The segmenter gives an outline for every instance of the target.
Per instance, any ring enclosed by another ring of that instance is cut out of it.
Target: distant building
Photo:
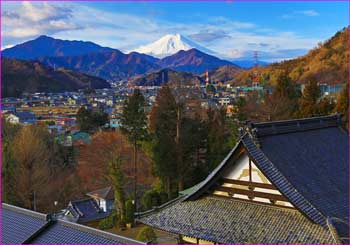
[[[69,203],[65,213],[63,219],[68,220],[74,222],[85,224],[93,224],[109,216],[114,208],[114,193],[112,187],[109,187],[101,189],[85,194],[90,197],[88,198],[72,201]]]
[[[227,106],[233,103],[233,100],[231,98],[227,97],[223,97],[218,99],[218,104],[221,106]]]
[[[145,244],[136,240],[114,234],[78,224],[58,219],[53,215],[40,213],[3,203],[2,204],[2,244]]]
[[[31,124],[36,123],[37,119],[35,114],[31,112],[27,111],[22,111],[24,112],[18,112],[14,115],[19,118],[19,122],[22,124]]]
[[[202,182],[187,191],[182,192],[180,197],[152,210],[137,214],[139,222],[178,235],[184,243],[207,244],[217,244],[221,243],[232,244],[252,243],[277,244],[331,244],[348,243],[349,239],[349,152],[348,132],[342,128],[339,115],[296,120],[251,124],[242,129],[239,141],[226,157],[210,175]]]

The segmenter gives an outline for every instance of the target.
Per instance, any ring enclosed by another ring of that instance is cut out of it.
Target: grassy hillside
[[[75,91],[79,89],[90,88],[97,89],[111,87],[105,80],[84,74],[64,69],[54,70],[43,65],[37,62],[23,61],[12,59],[2,58],[2,97],[16,97],[20,96],[25,92],[52,92]]]

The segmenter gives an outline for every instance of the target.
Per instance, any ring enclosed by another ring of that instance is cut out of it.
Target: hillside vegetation
[[[2,61],[2,97],[18,97],[26,92],[30,93],[39,92],[54,92],[75,91],[79,89],[92,88],[94,89],[107,88],[111,86],[103,79],[72,71],[64,69],[55,70],[47,67],[37,62],[25,61],[3,58]]]
[[[348,28],[344,28],[327,41],[321,43],[315,48],[311,50],[304,56],[289,60],[269,65],[265,67],[252,68],[239,74],[233,83],[238,84],[249,84],[254,76],[254,72],[258,72],[259,81],[263,83],[275,85],[280,74],[285,72],[290,77],[292,81],[298,84],[303,84],[311,80],[315,80],[320,83],[337,84],[346,83],[348,79],[349,50],[347,48],[349,36]]]
[[[166,84],[171,84],[180,83],[184,85],[193,85],[201,83],[201,81],[200,77],[188,72],[182,72],[174,71],[170,69],[162,69],[160,71],[137,77],[135,77],[132,81],[133,84],[139,86],[160,86]]]

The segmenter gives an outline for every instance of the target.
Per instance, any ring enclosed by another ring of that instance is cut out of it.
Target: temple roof
[[[234,163],[237,152],[244,150],[266,177],[293,205],[297,210],[292,211],[304,216],[309,223],[321,227],[328,227],[333,219],[342,220],[334,226],[340,237],[348,237],[349,197],[349,168],[348,153],[349,149],[348,134],[340,125],[339,115],[283,121],[253,124],[249,124],[242,132],[240,140],[213,172],[182,198],[181,205],[200,205],[202,198],[206,199],[206,195],[220,180],[222,173]],[[206,217],[199,207],[198,212],[198,219],[204,219],[209,229],[205,232],[213,235],[214,230],[210,228],[212,222],[217,222]],[[255,210],[256,214],[247,219],[255,222],[254,216],[264,211],[260,208]],[[142,217],[141,223],[152,218]],[[239,218],[240,212],[230,218]],[[218,213],[221,218],[225,217],[225,210],[222,214]],[[245,240],[234,240],[234,242],[245,242]],[[164,220],[174,218],[163,216]],[[255,227],[261,224],[253,222]],[[263,241],[274,243],[278,237],[273,241]],[[182,216],[184,212],[179,211]],[[308,243],[315,241],[311,239]],[[158,215],[155,211],[153,215]],[[192,223],[195,227],[197,223]],[[293,223],[297,228],[297,223]]]
[[[143,244],[141,242],[114,234],[95,229],[74,223],[54,219],[48,215],[43,214],[11,205],[2,203],[2,243],[9,244],[21,244],[25,243],[42,244]]]
[[[337,243],[332,237],[331,232],[326,228],[311,222],[297,210],[276,207],[240,200],[206,196],[194,201],[184,201],[180,200],[150,215],[144,215],[139,220],[143,223],[158,229],[195,238],[222,243],[310,243],[316,244],[323,243]]]

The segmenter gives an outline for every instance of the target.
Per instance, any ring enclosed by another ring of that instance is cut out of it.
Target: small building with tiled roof
[[[108,187],[100,189],[87,193],[88,198],[78,200],[70,201],[66,210],[63,216],[63,219],[83,224],[93,223],[102,219],[106,218],[110,215],[115,208],[114,201],[114,193],[112,187],[108,185]]]
[[[136,240],[128,238],[107,232],[95,229],[89,227],[74,223],[57,219],[53,216],[40,213],[3,203],[2,206],[1,228],[2,226],[1,238],[2,244],[145,244]]]
[[[149,226],[179,235],[184,243],[296,243],[333,244],[349,242],[349,153],[348,132],[341,126],[340,115],[322,117],[263,123],[250,124],[241,129],[239,142],[211,174],[203,181],[188,191],[183,192],[180,197],[166,204],[143,213],[138,213],[138,221]]]

